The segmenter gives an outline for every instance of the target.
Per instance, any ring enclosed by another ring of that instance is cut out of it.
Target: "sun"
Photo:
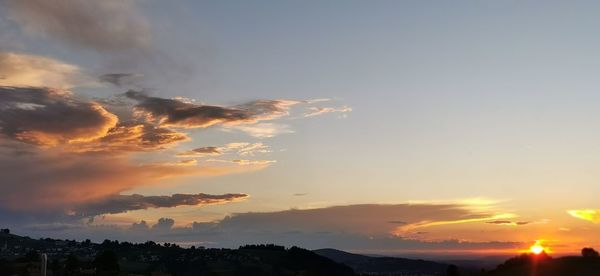
[[[546,248],[542,246],[540,241],[538,239],[535,244],[530,247],[530,252],[536,255],[538,255],[546,251]]]

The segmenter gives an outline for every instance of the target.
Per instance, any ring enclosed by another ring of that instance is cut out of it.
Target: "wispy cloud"
[[[473,214],[467,218],[463,218],[448,220],[436,220],[438,221],[425,220],[401,226],[397,228],[393,232],[394,234],[400,236],[414,232],[417,229],[439,226],[458,224],[470,223],[477,222],[482,222],[492,220],[511,218],[516,216],[513,214],[504,213],[502,214],[494,214],[490,215],[486,214]]]
[[[492,220],[494,221],[490,221],[484,222],[488,224],[501,225],[515,226],[526,225],[533,223],[529,221],[519,221],[501,220]]]
[[[175,99],[167,99],[156,97],[152,97],[143,92],[131,90],[124,94],[129,98],[138,102],[135,106],[138,115],[144,117],[146,120],[151,121],[163,126],[186,128],[204,128],[216,125],[227,125],[254,124],[260,121],[272,120],[287,115],[289,107],[298,103],[297,101],[283,100],[265,100],[257,101],[235,106],[227,107],[212,105],[203,105],[186,102]]]
[[[211,146],[198,148],[183,152],[177,154],[178,157],[195,157],[216,156],[230,153],[234,153],[240,156],[253,156],[257,154],[266,153],[272,152],[268,146],[261,142],[254,143],[240,142],[236,142],[234,143],[229,143],[221,147]]]
[[[339,108],[329,107],[309,107],[304,115],[304,117],[312,117],[329,113],[347,113],[352,111],[352,108],[348,106],[344,106]]]
[[[584,220],[594,223],[600,223],[600,210],[592,209],[576,209],[574,210],[568,210],[567,213],[573,217]]]
[[[269,138],[277,136],[283,134],[287,134],[294,133],[290,126],[285,124],[269,123],[253,123],[255,124],[243,125],[224,126],[224,130],[236,130],[244,132],[251,136],[258,138]]]

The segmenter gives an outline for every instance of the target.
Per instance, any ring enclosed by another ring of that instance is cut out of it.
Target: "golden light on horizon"
[[[538,255],[542,253],[547,251],[547,248],[543,247],[540,240],[537,240],[534,245],[532,245],[529,249],[530,252],[536,255]]]

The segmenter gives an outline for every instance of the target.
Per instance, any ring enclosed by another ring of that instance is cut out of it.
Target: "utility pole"
[[[41,255],[41,266],[40,273],[41,271],[41,276],[47,276],[47,254],[43,253]]]

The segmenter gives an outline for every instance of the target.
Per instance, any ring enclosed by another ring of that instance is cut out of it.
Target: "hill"
[[[556,258],[552,258],[544,254],[538,255],[523,254],[508,260],[496,268],[484,275],[503,276],[522,276],[538,275],[549,276],[576,275],[579,276],[591,276],[600,275],[600,257],[569,256]]]
[[[448,264],[440,263],[431,261],[419,260],[391,257],[373,257],[357,254],[350,253],[334,249],[321,249],[312,251],[318,254],[348,266],[358,273],[372,275],[445,275],[448,268]]]
[[[356,275],[350,267],[333,261],[308,250],[297,247],[286,248],[275,245],[249,245],[234,249],[182,248],[175,244],[165,243],[161,245],[150,241],[138,244],[106,240],[102,243],[93,243],[88,240],[82,242],[67,240],[45,239],[34,239],[0,232],[0,275],[39,275],[40,253],[45,253],[48,257],[48,275],[87,275],[91,274],[106,275],[127,275],[131,274],[144,275],[298,275]]]

